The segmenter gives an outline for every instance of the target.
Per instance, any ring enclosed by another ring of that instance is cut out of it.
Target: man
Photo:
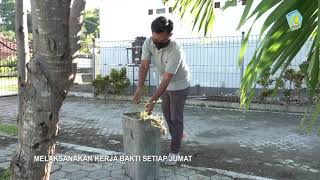
[[[169,128],[169,130],[171,137],[171,151],[165,164],[169,165],[173,165],[177,163],[177,158],[179,155],[183,133],[183,115],[184,107],[189,90],[190,82],[190,77],[189,68],[186,63],[184,53],[182,49],[175,41],[170,39],[172,35],[173,26],[173,22],[162,16],[154,20],[151,25],[152,37],[146,39],[143,45],[142,50],[141,64],[139,70],[139,77],[138,86],[134,95],[133,100],[134,103],[140,103],[141,96],[143,91],[143,87],[149,68],[151,57],[154,59],[154,64],[161,76],[161,82],[150,100],[146,103],[146,110],[150,116],[155,103],[160,96],[162,100],[161,108]]]

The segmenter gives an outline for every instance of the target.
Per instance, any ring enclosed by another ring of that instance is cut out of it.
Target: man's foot
[[[168,158],[165,162],[165,165],[169,165],[172,166],[176,164],[177,164],[177,162],[179,158],[179,153],[175,154],[173,153],[169,153]]]

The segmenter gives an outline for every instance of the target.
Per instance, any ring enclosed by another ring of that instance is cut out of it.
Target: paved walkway
[[[239,111],[199,107],[186,107],[185,120],[185,137],[182,149],[182,155],[193,155],[193,163],[184,163],[174,167],[161,166],[161,179],[230,179],[234,178],[253,179],[273,178],[278,179],[320,179],[319,171],[320,167],[320,138],[315,135],[308,136],[299,134],[298,126],[301,115],[250,111],[245,114]],[[93,148],[100,150],[110,150],[114,152],[122,152],[121,137],[122,133],[121,114],[136,110],[129,102],[121,102],[74,98],[68,97],[63,106],[60,114],[61,120],[60,124],[61,128],[59,141],[62,147],[66,146],[67,151],[60,153],[81,154],[90,154]],[[69,178],[78,177],[75,179],[88,178],[94,179],[104,175],[106,179],[124,179],[122,162],[104,163],[86,163],[59,162],[54,165],[57,170],[52,174],[52,178]],[[0,123],[14,123],[16,118],[17,102],[17,97],[0,98]],[[0,152],[0,169],[10,158],[4,157],[11,150],[6,145]],[[169,135],[163,137],[164,149],[167,149]],[[160,108],[156,105],[155,112],[161,114]],[[163,150],[164,155],[168,151]],[[71,148],[70,144],[75,144]],[[68,172],[72,171],[71,176]]]
[[[58,161],[53,164],[50,179],[53,180],[100,180],[104,179],[111,180],[130,180],[130,178],[124,174],[124,162],[120,161],[108,162],[103,161],[99,162],[91,161]],[[266,178],[238,173],[211,168],[194,167],[182,164],[175,166],[165,166],[161,163],[159,180],[221,180],[244,179],[269,180]],[[99,149],[62,143],[58,143],[58,147],[63,147],[64,151],[56,154],[56,156],[69,157],[82,157],[82,158],[90,156],[99,158],[105,156],[122,155],[122,153],[111,151],[106,151]],[[0,168],[5,168],[9,167],[11,157],[16,148],[16,144],[12,144],[4,149],[0,149],[0,159],[3,163],[0,163]]]

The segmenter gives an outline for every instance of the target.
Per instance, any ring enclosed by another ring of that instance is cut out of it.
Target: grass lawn
[[[0,92],[1,90],[4,91],[12,91],[17,92],[18,90],[17,78],[16,77],[13,77],[9,78],[0,78]]]
[[[0,78],[0,91],[11,91],[18,92],[18,81],[16,77],[11,77],[9,78]]]
[[[16,125],[12,125],[0,124],[0,132],[6,133],[12,135],[16,135],[18,134],[17,130],[17,126]]]
[[[8,85],[4,86],[0,85],[0,90],[9,91],[13,91],[17,92],[18,90],[18,86],[16,85]]]
[[[18,80],[17,82],[17,77],[0,77],[0,84],[4,84],[13,83],[17,84]]]

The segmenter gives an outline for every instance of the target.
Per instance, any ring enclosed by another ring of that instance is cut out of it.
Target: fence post
[[[241,88],[241,83],[243,78],[244,70],[244,56],[241,61],[241,63],[240,67],[241,65],[240,70],[240,87],[238,88]],[[242,32],[241,42],[241,46],[239,47],[241,47],[244,41],[245,36],[245,32]]]
[[[95,58],[96,60],[95,55],[95,39],[93,39],[92,52],[92,58],[91,62],[92,70],[92,82],[95,80],[95,75],[96,77],[95,70],[96,72],[95,67]],[[93,97],[95,97],[94,92],[95,94],[95,89],[93,85],[93,83],[92,85]]]

